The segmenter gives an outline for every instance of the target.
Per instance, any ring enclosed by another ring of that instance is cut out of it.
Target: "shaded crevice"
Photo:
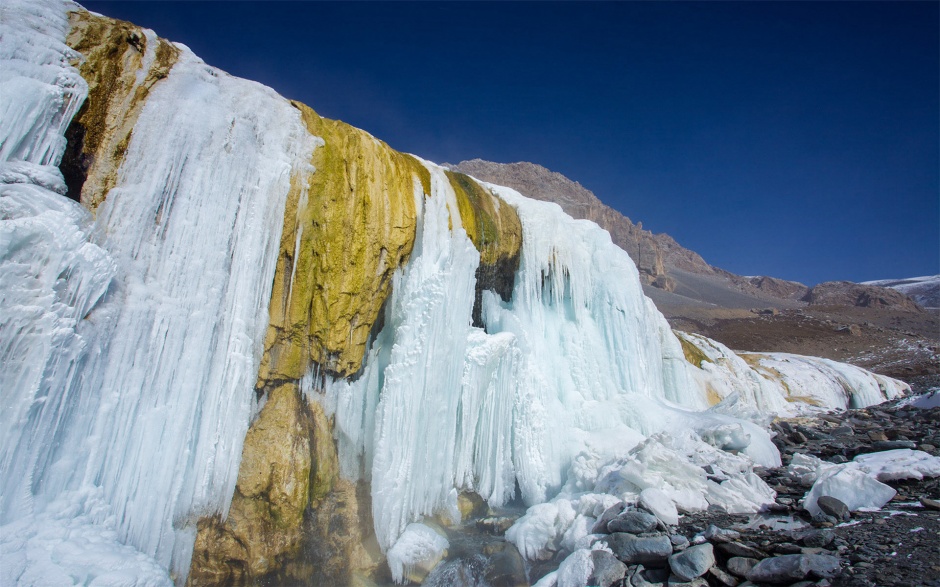
[[[59,168],[65,181],[67,188],[66,196],[77,202],[81,202],[81,193],[94,157],[84,152],[86,129],[79,121],[87,109],[87,100],[68,127],[65,133],[67,144]]]

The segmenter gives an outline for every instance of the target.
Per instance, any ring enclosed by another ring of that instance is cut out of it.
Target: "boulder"
[[[685,581],[690,581],[705,574],[715,563],[713,546],[709,543],[693,546],[668,558],[669,567],[676,576]]]
[[[815,554],[794,554],[774,557],[763,560],[753,567],[747,574],[747,579],[756,583],[783,584],[790,584],[810,578],[819,579],[835,577],[841,573],[841,567],[839,558],[834,556]]]
[[[736,556],[728,559],[726,566],[728,572],[738,577],[745,578],[753,567],[758,564],[759,560],[755,558],[743,557]]]
[[[817,499],[817,505],[824,514],[831,516],[841,521],[846,521],[850,519],[851,515],[848,506],[840,500],[834,497],[827,495],[823,495]]]
[[[642,511],[628,511],[621,514],[612,520],[607,525],[607,531],[611,533],[620,532],[624,532],[638,534],[646,533],[655,530],[658,525],[659,521],[656,516]]]
[[[668,558],[673,552],[672,545],[667,535],[638,537],[627,533],[615,533],[604,539],[617,558],[626,564],[641,564],[651,566],[664,566]]]
[[[612,554],[603,550],[596,550],[591,552],[591,557],[593,564],[593,570],[586,584],[599,587],[610,587],[623,579],[627,572],[628,567],[620,561]]]

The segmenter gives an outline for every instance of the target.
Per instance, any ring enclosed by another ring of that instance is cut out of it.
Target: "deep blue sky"
[[[830,279],[866,280],[940,273],[940,3],[865,2],[703,3],[538,3],[84,2],[89,9],[149,27],[162,36],[185,44],[211,65],[270,86],[287,97],[302,100],[323,115],[366,129],[395,148],[443,163],[478,157],[499,162],[534,161],[580,182],[601,199],[654,232],[666,232],[716,266],[741,274],[767,274],[811,284]]]

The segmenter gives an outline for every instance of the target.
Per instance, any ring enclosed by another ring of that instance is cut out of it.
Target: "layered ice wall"
[[[635,266],[624,251],[613,245],[608,234],[590,222],[570,219],[557,205],[530,200],[509,189],[486,185],[517,211],[523,226],[522,253],[511,298],[506,302],[489,290],[482,295],[484,329],[471,327],[474,281],[479,256],[459,224],[449,183],[438,166],[430,164],[432,194],[418,207],[422,217],[411,262],[396,276],[384,323],[368,354],[361,374],[354,382],[328,379],[323,396],[315,393],[316,374],[308,375],[305,390],[336,416],[335,429],[344,476],[371,480],[375,529],[382,549],[390,549],[408,524],[434,514],[451,515],[456,509],[457,489],[473,490],[498,507],[519,491],[528,504],[536,504],[558,495],[593,489],[603,466],[625,456],[647,436],[672,427],[700,431],[702,435],[724,427],[748,439],[741,448],[762,464],[779,464],[779,456],[765,433],[756,426],[721,414],[699,415],[709,405],[682,354],[682,348],[660,313],[643,295]]]
[[[3,4],[2,118],[0,124],[3,187],[0,202],[0,280],[3,284],[0,333],[3,367],[2,522],[17,523],[33,515],[37,524],[54,511],[95,509],[94,523],[113,530],[110,540],[129,544],[185,577],[198,517],[226,511],[234,489],[243,438],[250,419],[286,198],[294,173],[307,172],[315,140],[306,131],[295,108],[268,88],[232,77],[206,65],[184,48],[169,76],[154,87],[134,129],[117,181],[93,222],[88,213],[48,188],[65,193],[57,165],[65,144],[64,129],[83,98],[83,81],[67,62],[77,56],[64,46],[69,5],[52,1]],[[4,581],[26,581],[42,549],[29,542],[3,544]],[[65,544],[80,532],[72,528],[57,538],[43,537],[79,551],[89,545]],[[98,545],[85,553],[92,562],[108,548]]]

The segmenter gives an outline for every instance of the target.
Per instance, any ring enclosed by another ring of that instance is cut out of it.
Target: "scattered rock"
[[[827,529],[821,530],[811,530],[803,534],[800,539],[806,547],[824,547],[830,544],[833,540],[835,536],[834,531]]]
[[[926,508],[936,510],[940,510],[940,501],[924,497],[920,498],[920,503]]]
[[[670,536],[670,541],[676,551],[680,551],[685,549],[689,547],[690,543],[688,539],[684,536],[680,534]]]
[[[747,574],[747,579],[756,583],[789,584],[809,578],[831,578],[841,574],[840,558],[827,555],[792,554],[773,557],[765,559],[753,567]]]
[[[727,556],[732,557],[742,557],[758,559],[766,558],[767,554],[753,547],[748,546],[744,544],[735,542],[723,543],[717,546],[718,550]]]
[[[607,524],[612,520],[619,516],[624,510],[626,506],[623,502],[620,502],[608,508],[607,508],[597,520],[590,533],[601,534],[610,533],[607,529]]]
[[[668,558],[670,568],[674,574],[684,581],[690,581],[703,575],[715,564],[715,560],[713,548],[711,544],[707,543],[702,545],[693,546]]]
[[[846,521],[850,519],[851,515],[849,508],[843,501],[831,496],[823,495],[817,499],[817,505],[822,512],[835,518],[841,521]]]
[[[883,441],[877,441],[873,442],[872,446],[874,450],[879,451],[902,449],[916,449],[918,445],[914,442],[905,440],[885,440]]]
[[[737,579],[717,566],[712,566],[708,571],[708,576],[715,582],[724,587],[737,587],[739,582]]]
[[[711,524],[705,531],[703,535],[709,541],[717,543],[724,543],[733,541],[739,539],[741,536],[740,532],[733,530],[719,528],[717,525]]]

